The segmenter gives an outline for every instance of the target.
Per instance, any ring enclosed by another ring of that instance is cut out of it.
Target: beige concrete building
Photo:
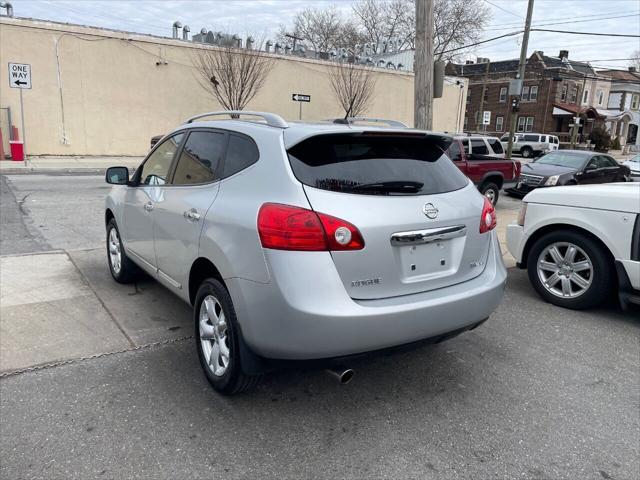
[[[0,25],[0,107],[10,107],[14,125],[20,128],[19,90],[8,86],[8,62],[30,63],[32,74],[32,89],[23,91],[27,150],[29,155],[143,155],[148,149],[150,137],[167,131],[197,113],[220,109],[219,105],[198,83],[192,61],[194,53],[201,48],[214,48],[183,40],[43,21],[2,17]],[[312,101],[303,105],[302,119],[315,120],[340,116],[340,109],[331,91],[327,62],[274,54],[275,64],[264,86],[246,109],[276,112],[287,119],[298,119],[299,105],[291,100],[292,93],[309,94]],[[366,116],[397,119],[411,125],[413,121],[413,73],[376,68],[376,95]],[[462,132],[466,80],[447,77],[443,98],[435,100],[434,130]],[[6,149],[8,136],[6,110],[1,110],[0,121]]]

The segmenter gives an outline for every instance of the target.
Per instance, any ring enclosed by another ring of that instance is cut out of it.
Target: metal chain
[[[187,340],[192,339],[194,336],[185,336],[178,338],[155,342],[125,349],[81,357],[38,365],[17,370],[2,372],[0,372],[0,379],[27,373],[76,363],[87,360],[101,358],[112,355],[142,350],[146,350],[155,347],[176,343]]]

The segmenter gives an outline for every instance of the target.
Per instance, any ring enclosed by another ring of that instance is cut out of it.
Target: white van
[[[559,148],[559,140],[557,136],[534,133],[516,133],[514,137],[512,153],[519,153],[525,158],[530,158],[544,154]],[[507,132],[500,140],[505,150],[506,150],[509,136]]]

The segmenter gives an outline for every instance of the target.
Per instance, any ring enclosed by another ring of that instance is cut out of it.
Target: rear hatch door
[[[348,295],[355,299],[377,299],[423,292],[467,281],[484,271],[491,235],[478,233],[484,199],[444,153],[450,140],[446,137],[418,132],[403,133],[363,132],[321,134],[304,140],[288,150],[289,158],[294,174],[302,183],[312,209],[348,221],[357,227],[364,238],[365,246],[363,250],[330,252]]]

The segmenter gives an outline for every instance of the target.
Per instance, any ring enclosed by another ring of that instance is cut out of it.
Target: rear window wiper
[[[351,187],[351,190],[358,191],[374,191],[397,192],[401,192],[414,193],[420,191],[424,185],[424,183],[412,181],[388,181],[384,182],[376,182],[359,184]]]

